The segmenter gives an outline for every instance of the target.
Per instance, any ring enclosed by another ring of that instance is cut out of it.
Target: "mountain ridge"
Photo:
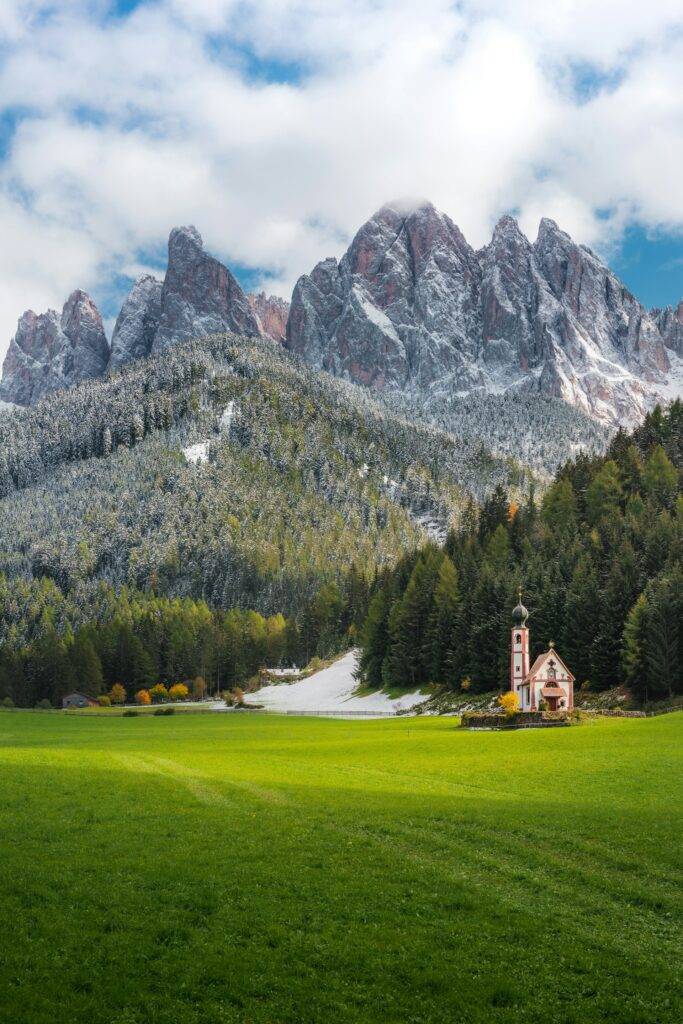
[[[497,221],[490,244],[475,252],[452,220],[428,202],[407,213],[399,204],[384,205],[358,231],[342,260],[324,259],[294,287],[286,345],[320,368],[378,389],[392,389],[415,393],[498,393],[517,388],[559,397],[611,426],[636,423],[666,390],[672,365],[680,352],[683,309],[648,312],[588,247],[578,245],[549,218],[542,218],[536,242],[530,242],[510,215]]]
[[[401,393],[437,405],[447,398],[520,392],[557,398],[611,428],[635,425],[654,404],[680,394],[683,377],[683,304],[647,311],[590,248],[577,244],[549,218],[542,218],[536,240],[530,243],[510,214],[499,218],[488,244],[475,251],[451,218],[425,200],[411,209],[400,203],[387,203],[361,226],[342,259],[326,258],[296,282],[291,303],[273,296],[246,294],[228,268],[206,251],[196,227],[174,228],[169,237],[167,270],[163,281],[147,274],[137,278],[123,303],[108,346],[99,310],[84,292],[73,292],[61,313],[23,313],[4,363],[0,400],[28,406],[50,392],[111,371],[129,362],[193,338],[227,332],[270,339],[316,367],[377,391]]]

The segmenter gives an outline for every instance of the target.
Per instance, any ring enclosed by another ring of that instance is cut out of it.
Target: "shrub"
[[[235,687],[232,692],[234,704],[238,706],[243,704],[244,698],[244,691],[239,687]]]
[[[109,696],[112,704],[121,705],[125,703],[126,697],[126,691],[123,685],[119,683],[117,683],[112,686]]]
[[[152,702],[156,704],[164,702],[168,699],[168,691],[165,685],[161,683],[158,683],[149,691]]]
[[[232,694],[228,692],[228,693],[223,694],[223,698],[225,702],[226,706],[231,707],[233,706],[235,702]]]
[[[48,699],[44,698],[36,703],[35,706],[36,709],[45,710],[52,710],[52,704]]]
[[[461,691],[468,692],[471,688],[472,683],[470,677],[466,677],[462,679],[460,686]]]
[[[189,695],[189,689],[184,683],[177,683],[171,687],[168,693],[169,699],[173,701],[183,701],[188,699]]]
[[[14,708],[14,703],[11,697],[7,696],[2,700],[2,706],[6,708]]]
[[[135,698],[136,704],[143,706],[151,705],[152,700],[149,691],[145,689],[141,689],[135,694]]]
[[[512,691],[509,691],[499,696],[498,703],[508,717],[512,717],[519,711],[520,703],[518,695]]]
[[[152,714],[155,716],[165,716],[174,714],[174,707],[157,707]]]
[[[201,676],[197,676],[193,681],[192,686],[192,694],[195,699],[200,700],[204,698],[207,688],[205,680]]]
[[[107,695],[101,695],[97,697],[98,706],[103,707],[110,707],[112,702],[110,697]]]
[[[122,717],[136,717],[140,714],[136,709],[128,708],[123,711]]]
[[[539,711],[544,712],[548,711],[548,705],[546,700],[542,698],[539,700],[538,709]]]

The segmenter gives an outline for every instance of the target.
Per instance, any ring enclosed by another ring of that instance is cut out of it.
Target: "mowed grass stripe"
[[[4,837],[0,893],[5,931],[0,947],[0,1014],[7,1021],[147,1022],[252,1021],[678,1021],[680,778],[681,715],[635,722],[613,720],[578,729],[514,734],[462,734],[451,720],[356,722],[245,716],[125,719],[0,714],[0,826]]]

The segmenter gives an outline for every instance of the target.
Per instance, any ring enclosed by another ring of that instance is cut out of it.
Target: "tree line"
[[[0,576],[0,617],[4,625],[0,654],[0,700],[9,705],[31,707],[44,702],[57,707],[64,695],[75,690],[93,697],[123,690],[128,701],[139,691],[149,691],[162,684],[167,688],[202,680],[210,694],[244,685],[260,668],[306,664],[314,657],[328,657],[353,643],[367,608],[368,586],[364,577],[352,568],[341,586],[324,584],[296,619],[279,613],[268,616],[244,609],[215,610],[200,600],[162,597],[124,587],[120,590],[101,583],[91,591],[89,601],[80,606],[51,580],[41,578],[20,588]]]
[[[394,569],[380,573],[374,586],[362,635],[361,673],[367,685],[416,687],[431,683],[481,692],[508,686],[511,613],[521,585],[530,616],[532,658],[554,640],[577,680],[577,685],[599,690],[626,683],[637,698],[650,701],[683,692],[683,573],[681,567],[683,508],[681,486],[683,407],[678,400],[664,413],[658,406],[631,436],[619,431],[603,457],[582,454],[561,468],[539,504],[532,492],[518,505],[500,485],[479,509],[471,504],[443,547],[429,545],[403,558]]]

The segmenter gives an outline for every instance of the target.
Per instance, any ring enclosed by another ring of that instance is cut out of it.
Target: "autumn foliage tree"
[[[520,707],[520,703],[518,695],[512,691],[508,691],[498,697],[498,702],[507,717],[511,717],[519,711]]]
[[[135,700],[138,705],[142,706],[146,706],[151,704],[151,699],[150,692],[145,689],[140,689],[135,695]]]
[[[123,685],[119,683],[115,683],[112,687],[109,695],[112,704],[117,705],[124,705],[126,698],[126,691]]]
[[[168,700],[169,693],[165,685],[161,683],[158,683],[151,688],[149,692],[153,703],[162,703]]]
[[[172,686],[168,692],[168,696],[171,701],[183,701],[188,699],[189,693],[189,689],[184,683],[177,683]]]

